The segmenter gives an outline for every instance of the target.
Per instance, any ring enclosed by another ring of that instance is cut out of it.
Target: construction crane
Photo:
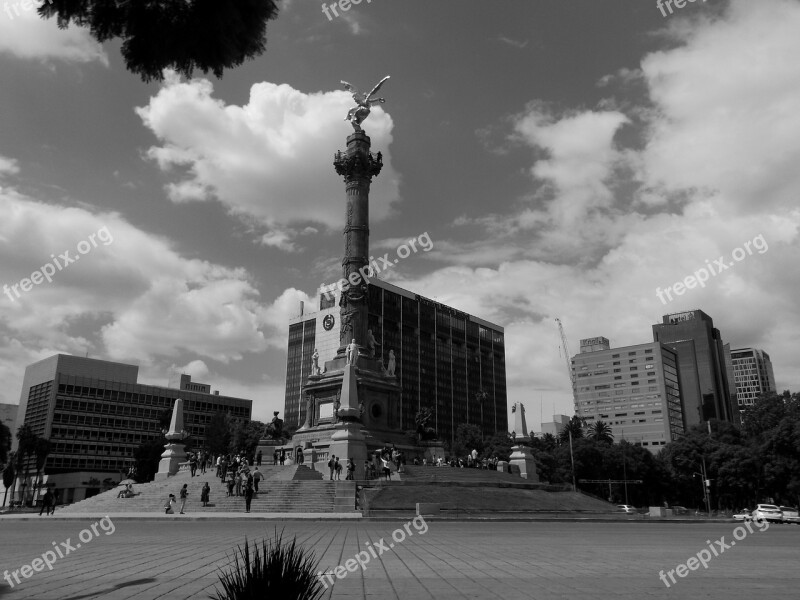
[[[568,346],[566,337],[563,326],[559,318],[555,318],[555,320],[558,324],[560,334],[562,341],[562,346],[564,350],[567,369],[569,378],[574,389],[576,381],[575,375],[572,368]]]

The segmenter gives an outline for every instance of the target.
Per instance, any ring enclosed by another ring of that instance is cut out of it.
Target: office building
[[[555,437],[559,436],[569,422],[571,418],[565,415],[557,414],[553,416],[553,422],[545,422],[541,423],[541,432],[535,435],[537,437],[541,437],[549,433]]]
[[[19,406],[16,404],[10,404],[0,403],[0,422],[9,429],[13,437],[16,433],[16,429],[15,424]]]
[[[610,425],[616,443],[623,439],[642,446],[656,454],[665,444],[684,434],[684,426],[681,399],[681,383],[677,367],[678,357],[675,351],[657,342],[612,349],[604,337],[605,343],[584,343],[590,340],[581,340],[581,347],[587,350],[574,356],[571,361],[575,385],[575,413],[589,425],[601,421]]]
[[[753,348],[742,348],[731,351],[732,362],[737,394],[738,408],[742,410],[753,404],[756,397],[762,394],[777,393],[773,368],[769,355],[762,350]]]
[[[714,327],[712,318],[700,310],[695,310],[663,316],[663,323],[653,325],[654,340],[672,348],[678,356],[685,425],[689,428],[710,419],[717,419],[738,422],[739,413],[736,409],[736,392],[732,374],[728,370],[730,359],[730,347],[723,343],[720,331]]]
[[[192,383],[188,375],[181,376],[181,390],[137,383],[138,366],[80,357],[58,354],[26,367],[20,400],[19,421],[30,425],[35,433],[50,440],[52,449],[45,466],[51,482],[64,491],[60,498],[68,503],[99,492],[100,479],[105,476],[117,480],[134,462],[133,451],[142,444],[160,437],[165,414],[170,414],[176,397],[184,399],[184,424],[193,444],[202,447],[205,442],[205,426],[218,410],[237,418],[250,420],[253,401],[208,393],[210,386]],[[80,482],[83,478],[98,483],[82,491]],[[80,473],[75,477],[58,477],[68,473]]]
[[[415,429],[415,415],[423,406],[433,409],[435,422],[431,424],[437,431],[440,440],[452,440],[459,423],[478,425],[486,436],[508,430],[505,363],[504,333],[502,327],[415,294],[389,283],[374,278],[369,281],[369,306],[368,325],[377,341],[376,355],[387,365],[390,350],[395,351],[396,372],[402,391],[398,417],[401,431]],[[287,425],[301,426],[305,420],[305,403],[301,402],[302,388],[311,370],[313,352],[317,349],[320,367],[336,355],[340,339],[339,308],[340,290],[320,290],[318,309],[308,314],[302,304],[300,315],[290,320],[287,360],[285,411]],[[481,402],[475,396],[481,392],[486,393]],[[319,415],[320,419],[329,418],[332,414]]]

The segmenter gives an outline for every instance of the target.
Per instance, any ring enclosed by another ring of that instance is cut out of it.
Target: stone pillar
[[[511,409],[515,416],[515,425],[512,434],[516,443],[512,448],[512,453],[510,457],[510,464],[519,467],[521,477],[528,479],[533,482],[538,482],[539,480],[536,468],[535,460],[529,447],[530,439],[526,422],[524,404],[518,403]]]
[[[382,167],[382,159],[380,151],[376,157],[370,153],[370,138],[362,131],[358,131],[347,137],[347,150],[343,153],[339,152],[335,155],[334,164],[337,173],[344,177],[347,197],[346,224],[343,232],[345,237],[345,251],[342,263],[342,278],[348,282],[343,287],[340,303],[340,319],[341,326],[339,356],[344,355],[346,346],[354,339],[361,349],[367,346],[368,287],[362,276],[369,274],[369,191],[372,178],[378,175]]]
[[[348,458],[353,458],[356,468],[354,475],[355,479],[365,479],[364,462],[367,457],[367,448],[362,428],[356,376],[352,365],[346,364],[344,368],[340,404],[337,414],[341,422],[336,431],[331,435],[330,454],[339,457],[341,464],[346,468]]]
[[[183,400],[179,397],[174,404],[170,427],[165,436],[168,442],[165,446],[165,450],[162,454],[159,464],[159,469],[154,478],[155,481],[162,481],[176,474],[179,469],[180,463],[185,462],[187,457],[184,444],[180,442],[187,436],[183,426]]]

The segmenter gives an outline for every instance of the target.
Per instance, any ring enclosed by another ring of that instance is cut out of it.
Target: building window
[[[614,360],[613,365],[620,365],[620,361],[615,361]]]
[[[628,356],[634,356],[636,355],[636,351],[631,351],[633,352],[628,352]]]
[[[612,355],[612,358],[619,358],[620,356],[619,354],[616,354]]]

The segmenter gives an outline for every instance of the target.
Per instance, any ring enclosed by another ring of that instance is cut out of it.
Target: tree
[[[21,473],[24,467],[24,473],[20,493],[20,501],[24,500],[25,487],[27,484],[29,476],[30,463],[27,459],[35,455],[36,448],[39,437],[28,424],[24,424],[19,427],[16,435],[18,442],[18,453],[19,467],[16,472]]]
[[[8,461],[3,471],[3,483],[5,490],[2,506],[5,506],[8,493],[8,491],[14,483],[16,475],[14,464],[15,453],[11,452],[8,457]],[[13,500],[13,493],[12,498]]]
[[[12,440],[11,430],[4,424],[0,422],[0,465],[5,465],[8,460],[8,452],[10,451]]]
[[[483,449],[482,432],[477,425],[463,423],[457,426],[454,442],[450,449],[453,454],[457,457],[461,456],[465,456],[474,449],[481,453]]]
[[[614,438],[611,427],[606,422],[599,420],[587,428],[588,430],[588,437],[593,440],[599,442],[604,442],[609,444],[613,443]]]
[[[134,450],[133,455],[135,462],[135,478],[138,483],[142,483],[152,481],[158,470],[159,463],[167,442],[165,436],[160,436],[149,441],[142,443],[139,447]]]
[[[268,21],[277,17],[278,9],[275,0],[146,0],[125,2],[105,0],[50,0],[38,9],[38,14],[44,18],[56,17],[59,28],[65,28],[71,24],[87,28],[95,39],[101,43],[117,38],[122,40],[121,51],[128,70],[139,75],[145,81],[162,80],[164,68],[171,68],[188,78],[195,69],[221,77],[223,72],[263,53],[266,47],[266,27]]]
[[[437,432],[431,425],[434,415],[432,409],[428,407],[424,407],[415,414],[416,436],[421,441],[426,441],[435,440],[437,437]]]
[[[509,461],[514,443],[508,432],[505,431],[495,432],[495,434],[485,442],[484,452],[485,456],[491,458],[496,456],[500,461]]]
[[[584,437],[584,422],[578,415],[574,415],[559,434],[559,440],[562,442],[568,442],[570,431],[572,434],[572,439],[574,440],[579,439]]]
[[[218,410],[212,417],[205,429],[206,441],[206,446],[213,455],[220,455],[228,453],[231,440],[231,434],[228,415]]]

